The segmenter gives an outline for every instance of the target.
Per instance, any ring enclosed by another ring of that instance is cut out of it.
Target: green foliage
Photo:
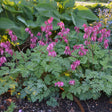
[[[39,27],[44,25],[44,21],[48,19],[49,17],[53,17],[54,19],[54,21],[53,26],[54,24],[53,30],[58,30],[59,28],[56,24],[60,21],[65,21],[63,22],[68,23],[69,21],[70,26],[74,27],[74,25],[79,26],[77,27],[82,28],[82,25],[84,22],[87,23],[87,20],[93,20],[93,21],[98,19],[90,10],[85,7],[84,6],[82,10],[82,6],[81,8],[75,7],[75,0],[66,0],[62,1],[56,0],[39,0],[34,2],[34,1],[21,0],[20,3],[17,1],[13,0],[9,1],[5,0],[6,1],[1,1],[0,10],[0,30],[4,31],[4,33],[6,29],[10,29],[14,31],[18,38],[18,43],[19,41],[20,45],[24,43],[29,37],[24,30],[26,26],[27,27],[31,28],[34,35],[36,30],[41,28]],[[85,8],[86,8],[87,11],[85,13]],[[26,6],[27,4],[27,8]],[[67,23],[66,25],[68,25]]]

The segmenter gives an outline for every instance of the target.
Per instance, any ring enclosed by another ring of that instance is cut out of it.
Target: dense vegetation
[[[112,95],[112,50],[108,48],[111,41],[112,19],[111,4],[108,5],[108,9],[105,9],[104,7],[92,10],[92,7],[86,6],[76,6],[75,1],[71,0],[33,0],[29,1],[25,0],[13,0],[9,2],[8,0],[1,0],[0,11],[0,50],[0,96],[10,90],[10,95],[15,95],[20,98],[26,98],[33,102],[37,100],[42,101],[43,99],[47,100],[47,104],[53,106],[58,105],[56,98],[61,96],[63,98],[67,97],[68,99],[73,100],[73,96],[76,96],[82,100],[90,99],[91,98],[96,99],[101,96],[102,92],[108,95]]]

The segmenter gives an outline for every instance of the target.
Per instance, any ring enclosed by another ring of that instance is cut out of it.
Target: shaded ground
[[[59,105],[59,107],[56,107],[54,108],[46,105],[45,101],[40,102],[42,103],[37,102],[33,103],[26,101],[28,100],[23,100],[20,102],[16,97],[12,97],[6,94],[1,96],[0,97],[0,112],[4,112],[4,110],[6,110],[11,101],[15,102],[16,106],[17,106],[14,111],[14,112],[18,112],[21,108],[22,111],[20,112],[81,112],[80,109],[76,103],[76,102],[65,99],[64,100],[60,98],[58,99]],[[85,112],[112,112],[112,102],[110,100],[112,97],[110,98],[106,97],[108,96],[103,95],[97,100],[93,100],[81,101],[81,103],[85,110]]]

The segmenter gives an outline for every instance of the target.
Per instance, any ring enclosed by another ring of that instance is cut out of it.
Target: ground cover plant
[[[86,7],[82,6],[74,6],[72,1],[72,4],[68,4],[68,0],[65,1],[55,0],[51,2],[49,0],[33,1],[28,2],[23,0],[19,1],[6,2],[9,0],[2,0],[0,8],[0,39],[1,37],[0,46],[0,95],[9,92],[13,96],[15,96],[20,99],[27,99],[32,102],[46,100],[47,105],[54,106],[52,107],[58,106],[58,98],[61,97],[64,99],[67,98],[73,100],[75,95],[81,100],[92,99],[90,98],[96,99],[100,97],[103,92],[108,96],[112,95],[112,63],[111,65],[112,52],[109,45],[111,40],[111,15],[111,4],[108,5],[108,11],[105,10],[97,13],[96,17],[93,12]],[[12,112],[15,104],[11,103],[13,104],[9,108]],[[27,3],[28,7],[26,9],[25,4]]]
[[[67,97],[68,99],[73,100],[73,96],[77,96],[80,100],[92,99],[90,98],[96,99],[101,96],[102,92],[106,93],[108,95],[112,95],[112,63],[111,65],[112,57],[112,51],[108,49],[108,38],[110,35],[110,30],[103,28],[101,23],[97,23],[93,26],[88,26],[85,24],[83,25],[84,29],[83,41],[76,41],[76,37],[80,31],[78,27],[74,27],[74,32],[71,32],[69,28],[66,28],[63,22],[59,22],[57,25],[60,29],[55,37],[51,39],[52,35],[53,25],[52,26],[53,21],[53,17],[52,17],[45,21],[45,25],[40,27],[41,32],[37,32],[37,35],[34,35],[30,29],[31,28],[25,28],[25,31],[29,34],[30,40],[30,48],[32,49],[27,49],[25,53],[21,51],[17,44],[18,51],[12,50],[10,42],[8,41],[0,43],[0,54],[1,52],[0,64],[1,68],[0,69],[0,94],[3,94],[10,89],[11,95],[16,95],[19,99],[26,98],[33,102],[37,100],[42,101],[43,99],[47,100],[47,105],[54,106],[58,105],[57,98],[61,96],[63,98]],[[17,37],[12,30],[8,30],[8,34],[12,42],[16,45]]]

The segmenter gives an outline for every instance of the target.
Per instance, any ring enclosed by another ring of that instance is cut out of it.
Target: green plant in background
[[[65,23],[66,27],[71,26],[71,31],[74,27],[74,25],[82,29],[82,25],[85,23],[90,23],[98,19],[88,8],[82,7],[75,7],[75,0],[53,0],[34,0],[36,1],[31,0],[27,1],[28,0],[19,0],[21,1],[15,0],[3,0],[1,1],[0,10],[0,31],[4,33],[6,29],[10,29],[14,31],[18,38],[18,41],[20,45],[21,45],[26,42],[28,44],[29,37],[27,33],[24,31],[25,27],[28,27],[33,30],[32,31],[35,35],[38,29],[39,30],[40,30],[40,26],[42,26],[44,25],[44,21],[50,17],[53,17],[54,19],[53,23],[54,27],[53,28],[54,32],[57,31],[59,30],[59,28],[56,24],[60,21],[62,21]],[[54,33],[53,37],[56,34]]]
[[[27,49],[25,53],[21,51],[19,52],[17,51],[12,53],[10,52],[9,43],[4,43],[0,44],[1,48],[1,53],[3,60],[0,59],[1,63],[0,76],[0,95],[6,92],[10,89],[12,95],[18,95],[19,92],[19,98],[23,98],[27,97],[30,101],[34,102],[37,100],[42,101],[43,99],[47,100],[47,104],[54,106],[58,105],[57,100],[61,93],[62,98],[68,97],[67,98],[73,101],[73,95],[78,96],[81,100],[92,99],[90,98],[96,99],[101,96],[102,91],[108,95],[112,95],[112,67],[111,60],[112,51],[108,49],[108,39],[106,38],[110,36],[110,31],[105,28],[99,23],[97,23],[92,27],[85,24],[83,25],[84,29],[83,42],[82,40],[75,42],[77,38],[75,36],[80,35],[75,33],[79,33],[79,28],[75,27],[75,31],[70,31],[70,29],[65,27],[64,22],[59,22],[58,25],[60,28],[57,34],[54,39],[49,38],[52,34],[53,28],[52,23],[53,25],[53,17],[52,17],[46,21],[44,26],[41,26],[41,32],[38,32],[37,38],[28,27],[24,30],[30,34],[30,45],[31,49]],[[10,29],[9,34],[13,42],[16,43],[17,37]]]
[[[98,10],[99,14],[98,17],[99,15],[99,21],[103,23],[104,27],[111,30],[112,32],[112,2],[110,2],[108,6],[108,8],[102,9],[99,8]],[[109,39],[110,41],[110,49],[112,45],[112,33]]]

